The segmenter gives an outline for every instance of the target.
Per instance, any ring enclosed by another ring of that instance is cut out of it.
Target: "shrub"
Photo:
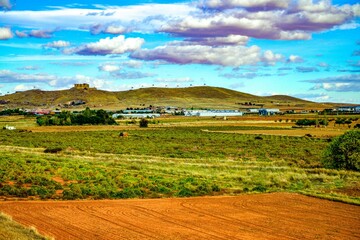
[[[57,153],[63,150],[63,149],[59,147],[54,147],[56,148],[46,148],[44,151],[44,153]]]
[[[360,171],[360,130],[353,130],[346,133],[340,136],[335,138],[328,146],[325,150],[324,154],[323,163],[325,167],[337,169],[342,169]]]
[[[141,119],[139,124],[141,128],[145,128],[148,127],[148,120],[144,118]]]

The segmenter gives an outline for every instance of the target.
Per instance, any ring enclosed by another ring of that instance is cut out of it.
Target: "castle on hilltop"
[[[85,83],[80,83],[82,84],[74,84],[74,87],[72,88],[79,90],[96,90],[96,89],[95,87],[91,88],[89,84]]]

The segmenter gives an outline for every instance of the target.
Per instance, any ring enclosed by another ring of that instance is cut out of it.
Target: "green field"
[[[214,127],[206,126],[207,132],[201,127],[168,126],[168,127],[126,130],[130,137],[121,138],[118,131],[31,132],[19,130],[12,131],[0,130],[0,198],[63,199],[141,198],[202,196],[207,195],[230,195],[280,191],[295,192],[351,203],[360,204],[359,189],[360,172],[323,169],[321,162],[323,151],[329,143],[329,139],[319,139],[306,137],[272,136],[214,132],[221,131],[270,129],[266,127],[218,126]]]

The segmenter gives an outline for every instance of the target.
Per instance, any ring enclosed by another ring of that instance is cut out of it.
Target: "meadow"
[[[0,197],[4,199],[22,198],[35,199],[106,199],[182,197],[212,195],[233,195],[266,192],[293,192],[356,204],[360,204],[359,189],[360,172],[324,169],[321,162],[323,151],[331,139],[300,136],[246,134],[246,131],[284,130],[289,128],[260,126],[243,126],[239,123],[230,125],[211,119],[192,121],[187,125],[178,119],[173,122],[166,120],[164,124],[157,122],[144,129],[122,121],[116,130],[103,128],[81,131],[88,126],[77,127],[70,130],[64,126],[65,131],[46,132],[47,127],[33,127],[30,119],[19,121],[20,129],[14,131],[0,130]],[[128,137],[119,137],[119,131],[128,131]],[[31,131],[27,129],[39,129],[39,131]]]

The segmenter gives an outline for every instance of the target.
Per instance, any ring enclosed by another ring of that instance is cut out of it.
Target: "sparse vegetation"
[[[0,180],[1,184],[0,197],[25,197],[37,199],[68,199],[137,198],[150,198],[180,196],[192,196],[282,191],[299,192],[336,198],[355,203],[360,202],[358,197],[350,197],[338,190],[349,186],[359,181],[360,175],[355,172],[324,169],[321,161],[323,149],[330,145],[326,139],[299,137],[239,134],[221,132],[243,129],[273,129],[264,127],[207,126],[207,131],[202,131],[202,127],[169,127],[128,130],[130,138],[119,138],[119,131],[63,132],[39,132],[0,131],[0,144],[3,146],[0,151]],[[54,152],[58,154],[48,154]]]

